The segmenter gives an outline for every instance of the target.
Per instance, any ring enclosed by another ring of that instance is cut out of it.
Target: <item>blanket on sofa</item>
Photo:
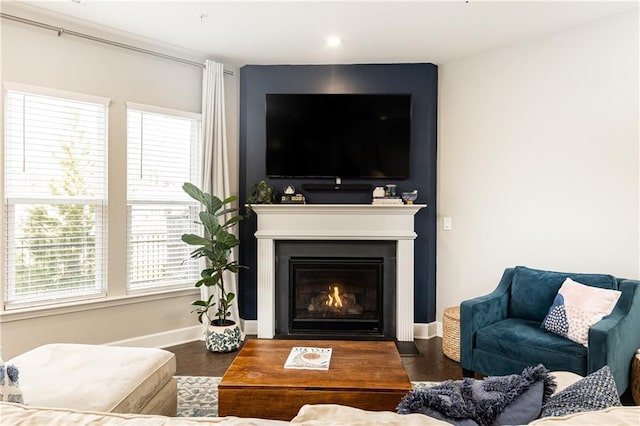
[[[535,367],[528,367],[519,375],[515,374],[506,376],[490,377],[480,380],[469,378],[454,381],[450,380],[431,388],[412,391],[404,397],[396,409],[399,414],[420,413],[443,420],[456,425],[470,426],[479,425],[527,424],[538,417],[545,402],[554,391],[556,386],[555,380],[542,364]]]

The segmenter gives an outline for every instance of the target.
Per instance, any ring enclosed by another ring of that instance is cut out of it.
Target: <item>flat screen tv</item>
[[[411,138],[411,95],[407,94],[266,94],[266,174],[270,177],[315,178],[409,178]]]

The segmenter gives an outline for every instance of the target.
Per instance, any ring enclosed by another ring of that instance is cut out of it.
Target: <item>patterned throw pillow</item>
[[[604,317],[612,312],[621,294],[618,290],[605,289],[584,285],[567,278],[562,285],[541,326],[546,330],[567,338],[582,345],[587,346],[589,328]]]
[[[18,386],[18,379],[19,373],[18,368],[13,365],[7,365],[0,357],[0,401],[4,401],[18,403],[23,403],[23,395],[21,390]]]
[[[540,417],[558,417],[580,412],[595,411],[616,406],[622,406],[616,389],[616,385],[609,367],[605,366],[559,392],[552,396],[543,406]]]

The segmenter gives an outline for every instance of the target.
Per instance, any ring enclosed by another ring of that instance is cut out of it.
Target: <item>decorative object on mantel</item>
[[[300,194],[301,193],[296,193],[295,187],[292,185],[287,185],[284,189],[284,194],[281,198],[281,203],[296,204],[305,204],[306,201],[304,195]]]
[[[412,190],[414,191],[406,192],[402,192],[401,197],[404,202],[408,205],[412,205],[415,200],[416,200],[418,195],[418,191],[416,190]]]
[[[304,195],[300,194],[295,194],[293,195],[283,195],[281,198],[281,203],[286,204],[305,204],[306,202]]]
[[[374,205],[403,205],[403,202],[401,198],[396,196],[397,197],[389,197],[385,196],[385,197],[378,198],[374,198],[372,201],[373,206]]]
[[[397,194],[397,185],[393,184],[388,184],[384,187],[376,187],[373,192],[372,204],[377,205],[402,205],[403,203],[411,206],[417,197],[418,190],[414,190],[410,192],[402,192],[400,197]]]
[[[385,196],[390,197],[396,197],[397,193],[397,185],[395,184],[388,184],[386,185]]]
[[[385,188],[380,186],[374,188],[373,193],[372,195],[374,199],[377,198],[381,198],[385,197]]]
[[[207,300],[195,300],[191,304],[197,308],[193,312],[197,313],[198,319],[202,324],[204,316],[208,322],[208,329],[205,343],[208,350],[212,352],[228,352],[238,349],[241,344],[241,332],[239,326],[229,318],[231,314],[230,310],[235,294],[225,290],[224,281],[225,270],[236,274],[241,267],[236,260],[231,260],[232,249],[239,245],[239,240],[228,230],[244,218],[236,213],[237,208],[223,208],[238,199],[235,195],[222,200],[217,197],[207,193],[203,193],[198,187],[190,183],[185,183],[182,188],[189,196],[202,204],[205,209],[198,215],[206,233],[204,237],[192,234],[183,234],[181,240],[190,245],[200,246],[191,252],[191,258],[207,258],[206,268],[201,273],[201,279],[194,284],[199,289],[202,285],[216,287],[216,293],[210,295]],[[218,303],[215,321],[209,315],[209,310]],[[213,301],[215,295],[218,301]],[[227,213],[230,217],[225,220]],[[221,218],[224,222],[220,223]]]
[[[264,180],[260,180],[260,181],[254,184],[251,189],[247,198],[248,204],[273,204],[276,199],[277,193],[277,189],[268,183]]]
[[[386,189],[383,187],[376,187],[373,192],[372,205],[402,205],[402,199],[396,195],[395,185],[388,185],[387,184]],[[389,190],[391,186],[393,187],[393,190]]]

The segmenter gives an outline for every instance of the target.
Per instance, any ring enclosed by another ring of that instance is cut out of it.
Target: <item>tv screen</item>
[[[270,177],[320,178],[327,177],[354,178],[409,178],[411,135],[411,95],[407,94],[266,94],[266,174]]]

